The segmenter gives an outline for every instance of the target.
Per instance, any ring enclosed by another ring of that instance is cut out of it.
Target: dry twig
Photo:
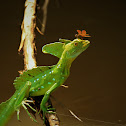
[[[49,1],[50,0],[45,0],[45,2],[42,9],[43,11],[43,18],[41,32],[44,33],[45,31],[45,30],[47,19],[47,9]]]

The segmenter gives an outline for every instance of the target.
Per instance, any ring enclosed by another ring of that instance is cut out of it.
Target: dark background
[[[92,42],[91,43],[90,47],[77,58],[73,63],[71,69],[71,74],[65,84],[70,86],[68,89],[61,87],[53,93],[53,96],[64,104],[70,109],[74,111],[82,120],[86,118],[120,124],[126,124],[126,37],[126,1],[124,0],[116,1],[108,0],[104,1],[98,0],[79,0],[75,1],[71,0],[60,0],[60,6],[58,5],[57,0],[50,0],[48,11],[47,27],[46,28],[45,35],[43,36],[36,32],[37,60],[37,65],[49,65],[56,64],[58,60],[56,57],[48,55],[42,54],[41,49],[42,46],[47,43],[58,41],[59,38],[64,38],[73,40],[77,29],[85,29],[92,37],[88,39]],[[0,41],[1,74],[0,78],[1,82],[0,95],[0,102],[4,101],[11,97],[15,90],[12,84],[16,76],[18,76],[18,71],[23,69],[23,55],[18,53],[18,49],[20,42],[21,31],[20,27],[22,22],[23,17],[24,5],[24,0],[11,1],[7,0],[8,1],[1,1],[1,5],[0,9],[1,13],[0,28]],[[75,123],[71,124],[76,120],[68,114],[68,111],[64,108],[63,108],[56,102],[52,100],[58,112],[60,117],[61,123],[63,122],[62,126],[75,125]],[[25,111],[21,116],[22,123],[16,122],[16,117],[15,115],[8,125],[9,126],[14,123],[17,126],[23,126],[27,123],[34,126],[36,124],[30,120]],[[38,18],[42,19],[41,18],[42,12],[38,11]],[[78,122],[78,126],[83,126],[82,122]],[[39,22],[36,26],[40,27]]]

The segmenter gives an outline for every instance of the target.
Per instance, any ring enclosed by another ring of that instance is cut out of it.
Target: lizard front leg
[[[45,114],[48,113],[56,113],[51,111],[52,110],[56,110],[53,108],[48,108],[48,106],[46,106],[46,104],[48,100],[51,93],[52,92],[58,87],[60,86],[56,83],[45,93],[45,94],[41,102],[40,107],[40,112],[42,109],[43,113],[43,119],[45,124]]]

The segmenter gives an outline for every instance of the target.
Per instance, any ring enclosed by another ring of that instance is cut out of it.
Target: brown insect
[[[80,31],[82,30],[77,30],[78,34],[75,34],[75,37],[78,38],[90,37],[92,37],[88,35],[90,34],[87,34],[85,30]]]

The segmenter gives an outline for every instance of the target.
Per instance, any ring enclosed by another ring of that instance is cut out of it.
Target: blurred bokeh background
[[[52,94],[54,97],[74,112],[83,120],[86,118],[90,119],[97,120],[119,124],[126,124],[126,36],[126,0],[118,0],[112,1],[108,0],[104,1],[98,0],[79,0],[75,1],[71,0],[50,0],[48,8],[48,13],[46,30],[44,36],[40,35],[36,30],[36,42],[37,52],[36,57],[37,61],[37,65],[51,65],[56,64],[58,60],[56,57],[42,53],[41,48],[44,44],[52,42],[58,41],[59,38],[65,38],[71,40],[75,38],[75,34],[77,29],[83,30],[84,29],[90,34],[91,38],[88,39],[92,42],[91,43],[90,47],[77,58],[73,63],[71,69],[71,74],[65,84],[69,86],[68,90],[62,87],[61,87]],[[25,0],[12,0],[10,1],[1,1],[0,9],[1,13],[0,26],[0,36],[1,40],[0,45],[0,56],[1,74],[0,78],[1,82],[0,87],[0,102],[4,101],[11,97],[15,90],[13,84],[15,77],[19,75],[18,71],[23,69],[23,54],[18,54],[18,49],[20,42],[21,33],[21,29],[20,29],[23,17]],[[59,115],[62,126],[66,126],[75,125],[82,126],[84,125],[69,114],[66,108],[62,108],[60,104],[52,99],[55,108],[56,108]],[[22,121],[21,123],[16,120],[16,116],[14,116],[8,125],[9,126],[13,125],[18,126],[24,126],[28,124],[32,126],[38,125],[30,120],[26,113],[23,111],[20,117]],[[41,10],[37,10],[38,18],[41,18],[42,12]],[[38,20],[37,22],[37,26],[40,27]],[[107,125],[111,125],[110,123]]]

